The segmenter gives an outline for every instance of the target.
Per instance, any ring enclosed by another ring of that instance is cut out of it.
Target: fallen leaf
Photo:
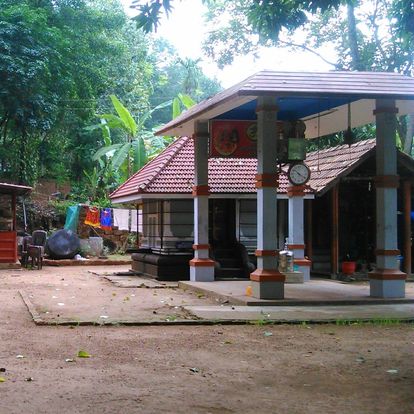
[[[6,382],[6,379],[4,377],[0,377],[0,383],[5,382]]]
[[[265,331],[264,334],[265,337],[268,337],[273,335],[273,333],[271,332]]]
[[[224,344],[232,344],[232,341],[228,340],[224,341]]]
[[[83,350],[81,350],[79,351],[77,356],[80,358],[89,358],[92,356],[89,353]]]
[[[397,374],[398,372],[398,370],[396,369],[390,369],[385,372],[392,374]]]

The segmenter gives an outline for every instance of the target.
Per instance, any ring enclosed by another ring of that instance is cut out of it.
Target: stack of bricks
[[[116,250],[123,250],[126,248],[129,231],[125,230],[120,230],[116,227],[114,227],[110,230],[104,230],[97,228],[84,224],[86,216],[87,210],[87,206],[82,206],[80,210],[79,216],[79,220],[78,224],[77,233],[80,239],[86,239],[90,237],[101,237],[105,240],[109,240],[116,245]]]

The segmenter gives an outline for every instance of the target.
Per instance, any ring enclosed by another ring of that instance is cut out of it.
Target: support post
[[[285,276],[279,272],[277,260],[277,198],[278,178],[276,161],[277,157],[277,140],[278,136],[277,125],[277,108],[274,97],[258,97],[257,117],[258,123],[257,146],[257,159],[258,159],[256,180],[257,196],[257,268],[250,276],[253,297],[264,299],[283,299]]]
[[[288,220],[289,226],[289,249],[294,253],[294,264],[298,266],[300,272],[303,273],[303,281],[310,281],[310,270],[311,262],[305,258],[304,229],[304,186],[292,186],[288,188],[289,206],[289,216]]]
[[[197,122],[195,125],[194,144],[195,164],[195,182],[193,187],[194,207],[194,258],[189,262],[190,266],[190,281],[214,281],[214,261],[209,258],[209,250],[208,229],[209,225],[208,214],[209,190],[208,183],[208,144],[209,134],[207,122]]]
[[[333,278],[337,277],[339,270],[339,188],[337,184],[332,188],[331,197],[332,223],[331,228],[331,269]]]
[[[412,263],[411,250],[412,252],[411,241],[411,181],[405,180],[403,186],[404,213],[404,249],[403,253],[404,261],[404,271],[407,275],[411,275]]]
[[[384,298],[400,298],[405,297],[405,274],[399,270],[398,257],[400,253],[397,243],[397,189],[399,185],[399,178],[397,174],[396,124],[396,115],[398,111],[393,100],[377,99],[374,114],[376,118],[376,170],[377,174],[375,179],[376,187],[376,246],[376,269],[369,274],[370,280],[370,296]]]
[[[306,214],[307,218],[306,223],[307,223],[306,228],[306,241],[305,245],[306,251],[306,255],[312,263],[313,251],[313,246],[312,242],[313,232],[313,221],[312,206],[313,200],[307,200],[306,203]]]

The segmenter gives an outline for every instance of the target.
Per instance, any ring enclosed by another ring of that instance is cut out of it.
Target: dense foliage
[[[165,41],[156,42],[146,35],[125,14],[121,3],[117,0],[0,0],[0,175],[2,179],[27,184],[35,184],[39,178],[49,178],[63,182],[70,181],[80,201],[84,201],[89,195],[109,193],[126,178],[125,168],[109,156],[103,160],[94,157],[98,149],[110,145],[122,146],[125,141],[124,131],[115,129],[108,135],[90,127],[99,122],[99,114],[109,114],[114,111],[109,95],[117,96],[135,120],[146,119],[142,129],[149,133],[157,124],[171,119],[173,107],[165,108],[157,119],[152,108],[185,92],[185,82],[192,70],[178,63],[176,51]],[[202,81],[211,94],[220,89],[218,83],[207,79],[194,62],[196,84]],[[164,146],[161,139],[154,151],[160,151]],[[200,100],[204,95],[197,90],[194,99]]]

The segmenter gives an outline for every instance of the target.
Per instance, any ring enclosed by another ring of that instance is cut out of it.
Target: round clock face
[[[288,171],[288,178],[290,182],[294,185],[302,185],[306,183],[309,179],[310,177],[310,170],[308,166],[306,164],[302,163],[298,163],[291,165],[291,166]]]

